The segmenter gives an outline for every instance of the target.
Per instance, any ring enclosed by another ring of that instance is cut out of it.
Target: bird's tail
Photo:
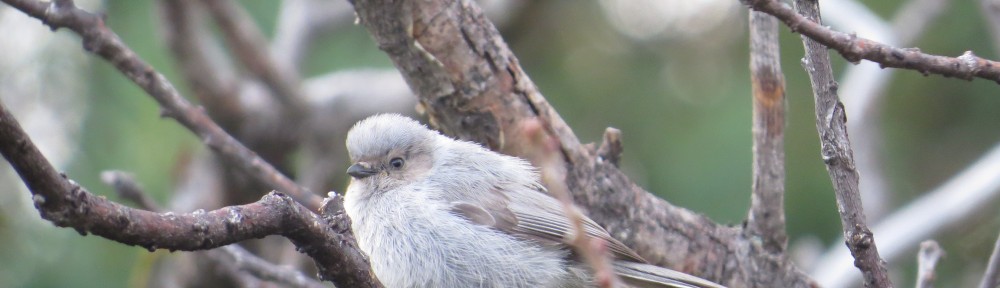
[[[669,269],[651,265],[631,262],[615,261],[614,264],[615,271],[622,280],[629,286],[639,288],[725,288],[724,286],[690,275]]]

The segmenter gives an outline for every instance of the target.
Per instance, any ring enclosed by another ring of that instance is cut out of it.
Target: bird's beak
[[[347,174],[357,179],[361,179],[377,174],[377,172],[375,169],[368,167],[367,163],[362,162],[358,162],[350,166],[347,170]]]

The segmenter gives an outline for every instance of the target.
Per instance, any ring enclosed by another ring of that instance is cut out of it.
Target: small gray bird
[[[534,169],[525,160],[496,153],[470,142],[454,140],[401,115],[381,114],[359,121],[348,133],[346,143],[352,163],[347,172],[352,178],[345,196],[345,210],[353,220],[352,228],[360,247],[369,257],[376,276],[388,287],[593,287],[591,272],[573,253],[566,239],[572,228],[558,201],[546,194]],[[585,217],[586,234],[606,241],[614,257],[615,272],[629,285],[636,287],[723,287],[706,280],[671,270],[646,264],[643,259],[591,220]]]

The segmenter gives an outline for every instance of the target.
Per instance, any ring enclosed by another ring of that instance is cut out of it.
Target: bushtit
[[[496,153],[470,142],[451,139],[408,118],[393,114],[382,114],[360,121],[348,133],[346,143],[352,163],[347,172],[352,178],[346,193],[344,205],[360,248],[369,256],[374,273],[388,287],[592,287],[591,272],[573,253],[566,239],[572,228],[558,201],[546,194],[536,172],[525,160]],[[700,278],[647,264],[634,252],[612,237],[599,225],[585,218],[586,234],[605,240],[613,257],[615,270],[626,284],[638,287],[723,287]]]

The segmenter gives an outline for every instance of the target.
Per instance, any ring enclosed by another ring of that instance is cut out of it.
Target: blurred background
[[[583,142],[598,142],[606,126],[622,129],[625,148],[623,168],[633,181],[670,202],[705,215],[722,224],[739,225],[747,213],[751,180],[751,120],[747,9],[735,0],[636,0],[554,1],[492,0],[481,2],[534,82]],[[84,52],[77,36],[66,30],[53,31],[6,5],[0,3],[0,97],[51,160],[91,192],[124,202],[100,178],[102,170],[129,171],[161,205],[179,210],[201,208],[194,204],[255,201],[260,194],[205,202],[182,197],[185,190],[215,187],[193,179],[214,174],[195,172],[196,164],[212,157],[198,139],[174,121],[160,118],[158,104],[106,62]],[[903,219],[894,231],[875,229],[875,237],[906,237],[910,226],[932,225],[923,218],[891,218],[894,213],[929,194],[986,155],[1000,140],[1000,100],[997,83],[984,80],[967,81],[900,70],[882,70],[873,64],[854,65],[831,53],[847,109],[855,148],[871,227],[886,219]],[[238,1],[267,38],[276,58],[288,61],[315,113],[330,115],[304,139],[299,151],[292,152],[280,166],[315,191],[342,191],[344,162],[342,132],[365,112],[394,111],[414,113],[414,101],[386,55],[379,51],[345,2],[310,0],[284,1],[250,0]],[[162,275],[163,264],[190,252],[152,252],[54,226],[39,218],[22,183],[6,164],[0,167],[0,256],[0,287],[145,287]],[[809,80],[799,64],[803,54],[801,39],[781,25],[782,60],[787,86],[786,162],[787,168],[786,209],[791,248],[800,266],[829,287],[861,287],[855,282],[838,283],[827,249],[843,246],[832,186],[819,152]],[[993,2],[929,0],[823,0],[825,23],[838,30],[939,55],[957,56],[968,50],[987,59],[999,59],[987,7]],[[941,193],[945,199],[971,199],[972,204],[927,210],[924,216],[951,219],[920,238],[938,240],[947,254],[939,264],[937,283],[943,287],[971,287],[978,283],[1000,228],[995,183],[974,186],[957,185]],[[174,49],[164,5],[157,1],[81,0],[78,6],[107,14],[107,23],[131,48],[174,83],[192,102],[200,99]],[[211,17],[200,11],[203,35],[216,50],[206,49],[211,65],[232,66],[211,74],[233,80],[244,107],[260,107],[265,89],[238,63]],[[898,251],[885,257],[899,287],[912,286],[916,268],[916,244],[880,249]],[[1000,178],[999,168],[968,179],[991,183]],[[845,273],[860,275],[847,260]],[[247,133],[250,142],[268,133]],[[302,19],[322,19],[304,24],[293,24]],[[284,240],[264,239],[260,245]]]

